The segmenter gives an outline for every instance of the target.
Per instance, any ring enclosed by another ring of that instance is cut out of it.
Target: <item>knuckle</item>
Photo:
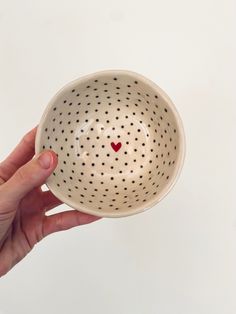
[[[24,166],[17,170],[16,175],[16,181],[19,183],[17,184],[26,185],[30,183],[33,183],[35,179],[35,173],[32,171],[28,171]]]
[[[55,229],[58,231],[60,231],[64,229],[63,226],[63,221],[62,216],[60,213],[57,215],[57,219],[55,219]]]
[[[80,226],[82,224],[81,221],[81,216],[79,214],[75,213],[75,220],[77,225]]]
[[[16,173],[17,181],[18,181],[22,183],[26,180],[26,173],[24,168],[23,167],[19,169],[18,169]]]
[[[37,173],[33,170],[35,170],[34,167],[33,168],[31,164],[27,164],[18,169],[16,173],[17,181],[22,183],[23,184],[29,182],[34,182],[37,178]]]

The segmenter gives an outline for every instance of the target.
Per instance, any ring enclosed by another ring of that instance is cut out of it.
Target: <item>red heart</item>
[[[113,141],[111,144],[111,146],[115,152],[118,152],[122,145],[121,142],[118,142],[116,145]]]

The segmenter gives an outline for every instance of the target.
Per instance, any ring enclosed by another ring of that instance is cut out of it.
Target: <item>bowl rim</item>
[[[138,206],[131,210],[107,212],[90,209],[72,200],[68,200],[65,196],[56,189],[50,186],[47,179],[45,183],[49,190],[59,199],[67,205],[72,208],[85,213],[95,216],[107,218],[117,218],[131,216],[145,211],[153,207],[166,197],[175,185],[179,178],[182,170],[186,154],[186,139],[182,120],[173,102],[163,89],[151,80],[136,72],[122,69],[111,69],[107,70],[104,70],[93,72],[73,80],[66,84],[57,91],[48,103],[42,115],[37,128],[35,143],[35,154],[41,153],[39,144],[43,129],[43,125],[50,110],[61,93],[89,80],[94,77],[98,78],[108,74],[119,75],[123,74],[132,77],[132,78],[143,82],[149,86],[159,94],[165,101],[170,109],[171,109],[179,129],[179,153],[176,162],[174,171],[168,184],[167,183],[159,194],[158,194],[143,206]]]

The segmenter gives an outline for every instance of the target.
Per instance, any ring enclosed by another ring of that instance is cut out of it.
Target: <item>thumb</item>
[[[14,175],[2,186],[2,190],[4,198],[7,203],[17,203],[27,194],[32,190],[37,187],[41,186],[51,174],[56,167],[57,163],[57,155],[52,151],[45,151],[40,154],[27,163],[16,171]]]

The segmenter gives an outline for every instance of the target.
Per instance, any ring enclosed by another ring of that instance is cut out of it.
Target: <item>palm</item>
[[[80,225],[92,222],[98,219],[98,217],[81,213],[75,210],[66,211],[47,216],[46,212],[62,203],[49,191],[42,191],[41,187],[34,188],[18,202],[13,202],[11,198],[9,199],[5,195],[9,188],[7,187],[8,181],[22,165],[33,157],[34,153],[34,142],[36,127],[27,136],[27,141],[25,138],[5,161],[0,164],[0,276],[6,273],[19,261],[26,256],[29,252],[38,242],[51,233],[68,229]]]
[[[6,233],[4,239],[4,244],[1,249],[0,252],[4,250],[4,254],[10,258],[8,263],[11,267],[24,257],[34,246],[38,242],[44,238],[47,234],[45,232],[45,212],[55,206],[60,204],[61,202],[54,197],[50,192],[42,192],[41,188],[36,188],[29,193],[26,197],[21,200],[14,216],[13,220]],[[14,251],[17,246],[17,257]],[[47,202],[44,200],[47,199]]]
[[[45,213],[52,208],[62,203],[49,192],[42,192],[41,188],[36,188],[27,195],[21,202],[19,206],[19,211],[20,215],[17,217],[17,220],[20,220],[23,233],[22,235],[25,239],[26,244],[31,248],[44,237],[48,234],[44,232],[46,219]]]

